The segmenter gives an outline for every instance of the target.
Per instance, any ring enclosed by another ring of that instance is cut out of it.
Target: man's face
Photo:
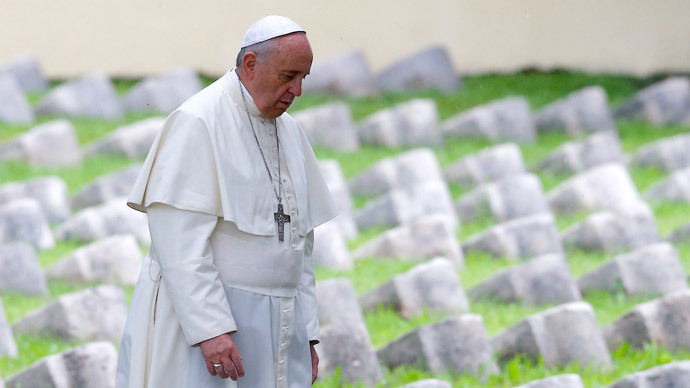
[[[270,118],[275,118],[283,114],[293,102],[296,97],[302,94],[302,81],[310,71],[313,58],[311,48],[305,34],[297,33],[288,35],[276,38],[276,49],[266,54],[264,58],[259,58],[249,72],[251,81],[246,85],[263,116]]]

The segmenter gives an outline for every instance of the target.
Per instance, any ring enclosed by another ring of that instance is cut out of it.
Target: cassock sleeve
[[[312,255],[314,240],[314,231],[312,230],[307,234],[305,243],[303,269],[301,280],[298,290],[298,296],[300,304],[306,324],[307,330],[307,334],[309,341],[319,341],[319,324],[317,314],[317,307],[315,283],[314,261]]]
[[[152,250],[161,267],[162,280],[165,285],[184,334],[189,345],[196,345],[205,340],[237,330],[224,289],[213,261],[213,254],[209,239],[218,221],[218,216],[177,209],[171,206],[155,202],[148,207],[149,226],[152,239]]]

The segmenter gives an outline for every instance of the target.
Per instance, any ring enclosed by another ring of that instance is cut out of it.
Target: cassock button
[[[292,244],[292,248],[295,249],[296,248],[296,244]]]
[[[285,196],[289,199],[293,198],[291,197],[293,196],[289,193]]]

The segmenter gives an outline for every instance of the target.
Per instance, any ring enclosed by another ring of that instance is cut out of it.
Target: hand
[[[244,377],[244,371],[240,354],[233,341],[230,334],[224,334],[217,337],[204,341],[199,344],[204,358],[206,362],[208,372],[213,376],[219,375],[223,379],[230,377],[234,381],[241,377]],[[219,364],[223,365],[216,369],[213,365],[214,363]]]
[[[311,361],[312,363],[312,385],[313,385],[317,378],[318,374],[318,368],[319,358],[315,349],[315,346],[316,342],[310,342]]]

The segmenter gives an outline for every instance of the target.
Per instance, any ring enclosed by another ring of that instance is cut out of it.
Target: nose
[[[302,78],[297,77],[297,78],[292,81],[288,90],[290,93],[297,97],[301,95],[302,91]]]

